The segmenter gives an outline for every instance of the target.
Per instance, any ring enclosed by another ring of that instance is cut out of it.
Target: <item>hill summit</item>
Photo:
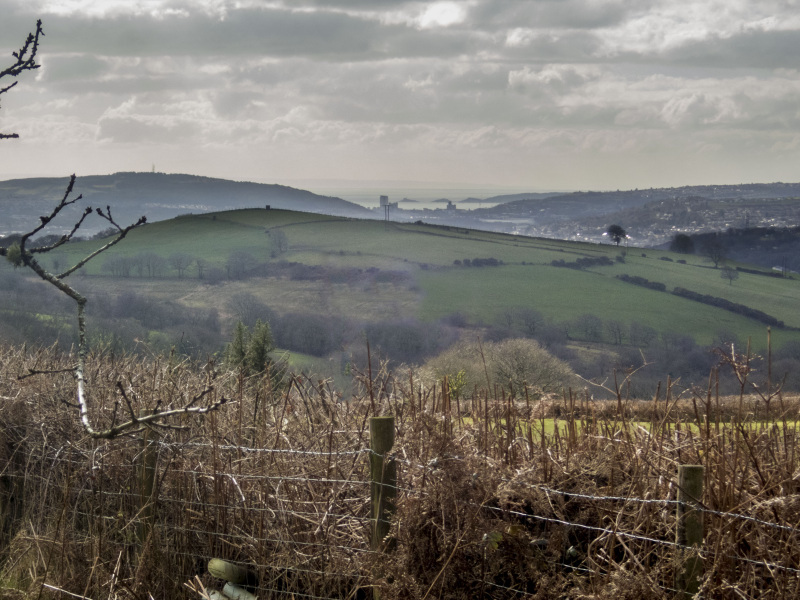
[[[135,220],[145,214],[149,221],[165,220],[185,213],[202,213],[243,208],[262,208],[266,206],[328,215],[367,218],[372,214],[360,205],[335,197],[323,196],[311,192],[282,185],[232,181],[223,179],[184,174],[169,174],[154,172],[121,172],[110,175],[99,175],[78,177],[74,191],[84,196],[82,200],[65,212],[62,227],[68,230],[85,206],[110,206],[117,221],[121,223]],[[42,215],[49,213],[66,188],[68,177],[15,179],[0,182],[0,214],[5,215],[0,224],[0,235],[27,230]]]

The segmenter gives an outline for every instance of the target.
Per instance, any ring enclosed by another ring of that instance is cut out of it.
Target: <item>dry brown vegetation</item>
[[[675,399],[666,383],[653,401],[591,400],[585,392],[540,400],[499,388],[451,399],[445,384],[427,388],[411,373],[376,372],[361,378],[360,391],[352,398],[341,399],[325,382],[294,378],[283,382],[249,378],[176,359],[91,356],[86,364],[91,417],[98,427],[110,427],[115,409],[140,411],[181,404],[212,384],[214,399],[228,398],[222,409],[205,416],[178,415],[149,435],[157,450],[155,490],[149,503],[142,495],[140,459],[147,454],[140,434],[108,440],[90,439],[80,425],[74,405],[74,381],[70,372],[20,378],[32,370],[56,370],[70,367],[75,358],[54,348],[37,351],[7,347],[0,349],[0,509],[2,516],[0,572],[8,597],[134,598],[196,597],[184,584],[198,575],[207,588],[222,587],[204,571],[208,560],[217,556],[252,567],[258,573],[258,598],[363,598],[377,585],[384,598],[673,598],[674,577],[686,550],[675,546],[676,471],[679,464],[705,465],[704,598],[796,598],[800,592],[800,482],[796,398],[770,397],[769,415],[760,397],[718,398],[711,388]],[[392,453],[399,465],[399,493],[388,552],[374,552],[369,547],[368,418],[389,413],[396,417],[396,441]]]

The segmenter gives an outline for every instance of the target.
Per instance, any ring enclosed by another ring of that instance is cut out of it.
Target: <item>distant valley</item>
[[[796,309],[800,292],[797,276],[732,261],[717,266],[703,254],[536,238],[433,223],[389,223],[261,207],[190,215],[149,224],[131,232],[125,240],[69,278],[89,297],[88,311],[93,344],[122,351],[177,352],[200,358],[220,352],[238,320],[253,328],[259,318],[270,323],[276,343],[309,371],[339,378],[366,360],[365,339],[370,341],[373,356],[418,366],[460,339],[531,337],[584,377],[601,381],[616,369],[624,372],[646,360],[650,368],[637,376],[638,393],[649,396],[666,374],[687,384],[706,379],[718,358],[708,349],[751,341],[755,352],[764,352],[767,325],[771,326],[776,373],[800,373],[800,318]],[[74,341],[74,315],[58,296],[25,271],[0,260],[0,338],[17,342]],[[46,267],[60,271],[104,244],[103,239],[66,244],[41,259]],[[757,245],[767,236],[753,229],[742,241]],[[787,388],[800,389],[800,376],[787,379]],[[768,239],[768,256],[776,240]]]
[[[773,183],[769,184],[709,185],[604,192],[542,193],[538,192],[509,194],[482,198],[441,198],[435,202],[435,208],[425,208],[406,198],[388,208],[388,219],[397,222],[421,222],[504,233],[578,241],[603,242],[602,234],[611,223],[621,224],[630,236],[630,244],[639,247],[666,247],[676,233],[698,234],[748,228],[786,228],[800,225],[800,183]],[[78,177],[76,188],[84,199],[66,211],[57,227],[67,230],[84,205],[110,206],[118,222],[129,222],[144,214],[152,222],[187,214],[201,214],[215,211],[270,206],[277,208],[352,218],[384,220],[387,214],[384,208],[367,208],[355,202],[281,185],[240,182],[190,175],[154,173],[118,173],[111,175]],[[31,178],[0,181],[0,236],[23,231],[29,224],[48,212],[63,193],[68,178]],[[98,233],[89,226],[84,234]]]

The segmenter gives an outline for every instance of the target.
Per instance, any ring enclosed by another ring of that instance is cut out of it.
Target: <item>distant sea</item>
[[[496,202],[465,203],[461,202],[468,198],[484,199],[499,195],[530,192],[535,191],[527,188],[489,187],[426,186],[394,184],[382,186],[378,184],[360,185],[332,184],[309,182],[292,182],[286,184],[318,194],[337,197],[371,209],[380,206],[380,195],[386,195],[391,203],[398,202],[401,209],[414,210],[445,208],[446,202],[436,202],[443,199],[452,201],[461,209],[489,208],[496,205]]]

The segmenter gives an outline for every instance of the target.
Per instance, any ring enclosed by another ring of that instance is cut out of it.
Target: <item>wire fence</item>
[[[141,485],[145,444],[135,439],[54,446],[43,444],[30,448],[27,455],[7,462],[2,474],[4,511],[7,516],[20,496],[37,500],[23,510],[28,524],[11,543],[21,556],[48,543],[65,551],[64,531],[70,530],[72,552],[80,548],[97,556],[116,556],[136,566],[134,573],[168,563],[173,577],[183,581],[204,573],[209,559],[218,557],[255,570],[259,583],[253,591],[261,598],[302,598],[321,599],[355,597],[371,587],[372,565],[380,553],[371,548],[370,481],[366,458],[371,452],[362,433],[359,448],[344,450],[306,450],[194,441],[157,440],[154,445],[158,456],[154,497],[142,498]],[[675,509],[682,503],[677,499],[595,494],[505,478],[505,492],[478,505],[469,498],[455,499],[457,510],[479,513],[494,527],[481,535],[482,545],[472,553],[486,564],[484,577],[477,582],[489,597],[525,597],[536,585],[504,576],[489,566],[505,545],[517,549],[524,540],[528,544],[520,559],[539,559],[556,568],[590,577],[606,574],[627,555],[645,568],[666,556],[694,550],[677,542]],[[716,554],[713,542],[699,550],[706,564],[724,561],[768,574],[774,580],[798,579],[800,575],[800,530],[797,523],[698,506],[712,535],[737,536],[739,553]],[[432,483],[454,469],[472,467],[468,458],[440,456],[426,462],[399,461],[414,477],[400,476],[398,505],[412,498],[429,500],[441,491]],[[766,532],[776,547],[787,549],[778,561],[751,558],[748,552],[748,537]],[[660,579],[658,588],[669,594],[680,591]],[[155,505],[151,518],[144,516],[144,506]],[[624,528],[627,522],[637,522],[635,531]],[[392,454],[403,455],[402,441]],[[770,512],[768,498],[760,508]]]
[[[344,402],[312,383],[272,390],[270,381],[236,379],[214,384],[232,400],[222,411],[197,419],[175,419],[157,433],[104,441],[87,439],[71,407],[74,382],[70,375],[17,380],[8,358],[0,366],[0,579],[52,597],[126,600],[194,595],[184,585],[198,577],[209,590],[222,585],[208,574],[209,559],[221,559],[252,570],[258,582],[251,590],[260,598],[365,598],[378,588],[383,598],[525,598],[667,598],[680,592],[676,581],[688,557],[700,556],[704,569],[704,598],[800,598],[800,432],[791,418],[761,426],[733,420],[739,408],[727,408],[728,426],[709,403],[689,427],[681,419],[700,412],[694,405],[676,417],[673,401],[648,403],[640,418],[631,419],[627,407],[601,407],[569,397],[542,402],[501,390],[452,399],[446,385],[423,389],[411,375],[407,384],[376,373],[356,397]],[[134,410],[169,406],[204,389],[207,376],[167,362],[151,365],[119,360],[102,363],[86,375],[92,384],[92,419],[107,426],[116,416],[121,381]],[[395,415],[395,442],[387,457],[397,464],[396,498],[387,540],[378,546],[371,540],[375,523],[370,418],[384,414]],[[699,549],[680,542],[678,466],[699,463],[705,466],[705,496],[689,507],[704,518],[704,541]],[[57,370],[43,354],[35,368]]]
[[[28,530],[11,543],[29,545],[29,552],[44,539],[57,539],[66,529],[84,536],[69,540],[76,557],[95,551],[98,556],[109,555],[107,545],[131,565],[155,570],[165,560],[175,569],[174,576],[186,579],[203,573],[209,558],[220,558],[255,567],[259,573],[259,596],[342,597],[360,585],[364,570],[360,557],[373,551],[369,548],[369,481],[364,459],[366,448],[353,451],[317,451],[253,447],[242,445],[164,441],[156,442],[157,464],[152,498],[142,497],[143,457],[146,450],[140,440],[117,440],[82,448],[75,444],[57,448],[44,445],[31,450],[24,458],[25,469],[15,473],[8,465],[2,475],[8,489],[20,492],[22,497],[38,499],[36,504],[24,507]],[[147,506],[153,506],[151,517],[145,516]]]

